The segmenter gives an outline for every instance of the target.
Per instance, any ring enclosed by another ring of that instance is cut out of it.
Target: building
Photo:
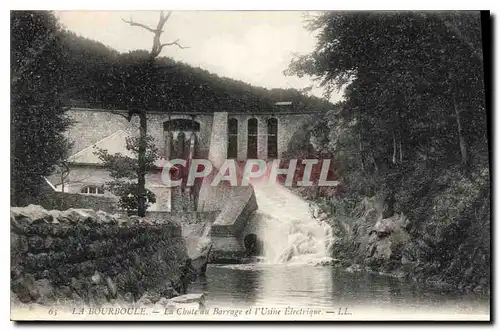
[[[252,158],[268,160],[281,157],[294,133],[307,121],[318,115],[318,111],[304,112],[293,112],[287,108],[281,111],[260,112],[256,114],[241,112],[168,113],[162,112],[148,112],[148,135],[152,136],[161,157],[156,163],[156,168],[149,171],[146,177],[146,188],[155,193],[157,200],[148,210],[153,211],[170,211],[175,209],[177,205],[174,191],[163,184],[161,176],[162,167],[167,159],[192,157],[196,158],[223,159],[229,158],[241,161]],[[110,154],[119,153],[132,156],[126,148],[125,138],[131,136],[139,136],[139,121],[136,116],[129,122],[118,113],[126,114],[126,111],[114,111],[99,109],[73,108],[67,112],[74,124],[67,133],[68,137],[73,143],[72,154],[67,163],[69,172],[65,180],[61,182],[61,175],[55,174],[47,178],[57,191],[100,196],[114,196],[102,188],[103,184],[112,180],[107,169],[103,167],[99,159],[95,154],[96,148],[106,149]],[[291,103],[282,103],[277,106],[289,106]]]

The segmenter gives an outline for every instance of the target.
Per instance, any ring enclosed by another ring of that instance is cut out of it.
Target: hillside
[[[187,64],[165,57],[158,58],[155,76],[149,77],[153,90],[146,86],[141,68],[148,51],[138,50],[122,54],[96,41],[81,37],[72,32],[64,31],[62,37],[64,65],[64,97],[67,105],[92,108],[127,109],[146,100],[143,96],[148,96],[149,109],[161,111],[210,112],[220,110],[244,112],[268,111],[272,109],[297,111],[301,109],[328,110],[333,104],[319,98],[306,96],[294,89],[269,89],[258,87],[239,81],[214,74],[200,68],[191,67]],[[273,106],[277,101],[293,101],[293,108]]]

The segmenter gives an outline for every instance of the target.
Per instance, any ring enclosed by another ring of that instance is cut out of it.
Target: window
[[[238,146],[238,120],[233,118],[232,118],[228,120],[228,143],[227,158],[229,159],[233,159],[237,158]]]
[[[267,122],[267,142],[268,158],[277,158],[278,154],[278,120],[275,118],[269,118]]]
[[[88,186],[81,189],[80,193],[84,194],[93,195],[97,195],[104,194],[104,191],[102,187],[92,186]]]
[[[256,118],[252,118],[248,120],[248,132],[247,153],[247,158],[251,159],[255,159],[257,158],[258,136],[258,122]]]

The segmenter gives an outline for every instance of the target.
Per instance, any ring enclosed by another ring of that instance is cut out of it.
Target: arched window
[[[234,118],[230,118],[228,121],[228,136],[227,157],[229,159],[233,159],[237,158],[238,146],[238,120]]]
[[[165,121],[163,124],[164,132],[164,138],[163,157],[170,159],[181,157],[186,157],[189,153],[191,134],[199,135],[200,129],[200,123],[193,118],[191,119],[173,119],[169,121]],[[184,140],[180,139],[179,140],[180,134],[184,135]],[[196,149],[196,145],[192,148]],[[194,155],[194,150],[193,151],[193,157]]]
[[[257,158],[258,136],[258,122],[256,118],[250,118],[248,121],[248,132],[247,153],[247,158],[250,159],[255,159]]]
[[[278,120],[275,118],[269,118],[267,121],[267,154],[268,158],[277,158],[278,156]]]
[[[102,187],[94,186],[87,186],[83,188],[82,188],[80,192],[80,193],[90,195],[100,195],[104,194],[104,191]]]

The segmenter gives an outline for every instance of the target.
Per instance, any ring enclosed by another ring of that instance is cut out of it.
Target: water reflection
[[[361,306],[376,309],[401,309],[405,308],[416,309],[451,309],[461,312],[480,311],[485,313],[489,310],[487,299],[472,295],[465,296],[459,293],[443,293],[392,278],[365,273],[349,273],[343,270],[331,267],[323,267],[310,265],[264,264],[249,264],[245,265],[208,265],[206,284],[199,282],[191,285],[189,292],[205,292],[207,296],[207,307],[225,305],[233,307],[245,307],[259,305],[329,308],[335,308],[349,306],[357,307]]]

